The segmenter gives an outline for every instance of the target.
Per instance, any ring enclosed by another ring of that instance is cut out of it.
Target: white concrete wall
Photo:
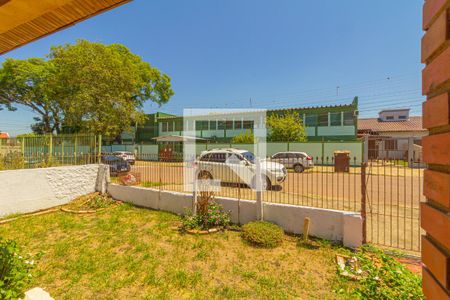
[[[65,204],[79,196],[96,191],[96,186],[100,184],[97,180],[99,169],[99,165],[93,164],[91,165],[58,167],[34,169],[28,169],[0,171],[0,216],[16,213],[27,213],[60,205]]]
[[[360,214],[349,212],[283,204],[264,203],[264,219],[279,225],[287,232],[292,233],[302,233],[304,218],[309,216],[311,220],[310,235],[334,241],[341,241],[346,247],[359,247],[362,243],[362,219]],[[159,191],[155,189],[123,186],[111,183],[108,187],[108,191],[111,196],[116,199],[131,203],[138,206],[154,209],[158,209],[180,214],[184,213],[188,209],[192,209],[193,202],[193,198],[191,194],[187,194],[167,191]],[[256,202],[248,200],[239,200],[232,198],[216,197],[215,201],[222,205],[225,211],[230,211],[232,222],[244,224],[256,220]]]

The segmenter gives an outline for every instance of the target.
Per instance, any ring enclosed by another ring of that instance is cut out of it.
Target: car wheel
[[[262,190],[271,190],[272,186],[272,184],[270,180],[266,175],[265,177],[265,181],[263,177],[261,182],[262,186]],[[256,175],[252,180],[252,188],[255,189],[256,189]]]
[[[294,170],[296,173],[300,173],[304,172],[304,167],[302,165],[298,164],[294,166]]]

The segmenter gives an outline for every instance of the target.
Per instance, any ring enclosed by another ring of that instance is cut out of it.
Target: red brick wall
[[[422,86],[423,94],[427,96],[427,100],[423,104],[423,125],[430,130],[430,136],[423,139],[423,160],[428,163],[428,168],[425,172],[424,181],[424,194],[428,201],[421,204],[421,226],[427,232],[422,238],[423,290],[427,299],[450,299],[450,0],[426,0],[423,9],[423,29],[426,31],[422,40],[422,62],[426,65],[422,73]]]

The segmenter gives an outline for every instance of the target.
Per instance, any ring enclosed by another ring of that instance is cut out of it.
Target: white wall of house
[[[105,170],[97,164],[90,165],[56,167],[48,168],[30,169],[12,170],[0,171],[0,180],[1,184],[0,193],[0,216],[3,216],[16,213],[26,213],[66,204],[77,197],[100,190],[99,174],[104,174]],[[106,180],[104,176],[101,180]]]

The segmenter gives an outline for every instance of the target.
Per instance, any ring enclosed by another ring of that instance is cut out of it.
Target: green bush
[[[362,299],[425,299],[421,287],[421,277],[411,272],[402,264],[382,251],[370,245],[367,245],[360,248],[360,250],[355,256],[358,260],[363,273],[358,285],[353,291],[355,296]],[[350,269],[346,271],[352,273]]]
[[[3,155],[0,154],[0,170],[2,170],[23,169],[25,165],[25,161],[23,157],[22,153],[18,152],[14,151],[16,152],[9,152]]]
[[[253,132],[249,130],[246,131],[241,133],[235,136],[231,139],[231,143],[234,144],[253,144],[255,140]]]
[[[226,212],[223,212],[223,207],[219,204],[211,201],[208,205],[208,210],[204,215],[198,214],[195,215],[191,213],[187,213],[182,220],[182,227],[187,230],[190,229],[201,229],[206,230],[211,228],[218,227],[228,226],[231,222],[230,218],[230,214]]]
[[[31,278],[31,274],[30,272],[33,266],[34,262],[19,255],[19,249],[17,245],[14,241],[0,238],[0,299],[17,299],[23,297],[25,289]]]
[[[284,232],[282,228],[275,224],[269,222],[263,221],[255,221],[247,224],[243,226],[242,238],[253,245],[260,247],[269,248],[275,248],[281,244],[284,236]]]

